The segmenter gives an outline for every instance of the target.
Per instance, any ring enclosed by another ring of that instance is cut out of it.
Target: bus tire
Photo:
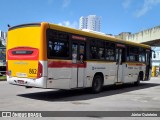
[[[102,90],[103,84],[103,80],[102,76],[98,75],[94,76],[92,84],[92,93],[98,93]]]
[[[134,84],[136,86],[138,86],[140,83],[140,79],[141,77],[139,73],[136,83],[135,81]]]

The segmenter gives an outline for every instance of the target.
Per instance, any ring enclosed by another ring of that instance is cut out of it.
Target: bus
[[[45,22],[37,23],[23,24],[11,27],[8,31],[7,52],[7,79],[8,83],[28,87],[46,88],[55,89],[67,89],[86,88],[90,88],[95,93],[100,92],[105,85],[118,85],[126,83],[133,83],[137,85],[142,81],[149,80],[151,76],[151,60],[152,52],[150,46],[127,41],[112,37],[102,34],[86,31],[71,28],[49,23]]]
[[[0,47],[0,76],[7,74],[6,73],[6,47]]]

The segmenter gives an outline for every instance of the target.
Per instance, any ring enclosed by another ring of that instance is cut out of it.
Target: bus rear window
[[[47,30],[47,36],[48,48],[48,52],[47,52],[48,54],[48,58],[68,58],[69,56],[69,35],[65,33],[52,30],[48,29],[50,30]]]

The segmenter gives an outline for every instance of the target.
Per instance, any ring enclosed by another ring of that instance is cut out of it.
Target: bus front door
[[[86,56],[85,53],[86,53],[85,50],[86,50],[85,47],[85,45],[86,47],[85,42],[81,41],[73,41],[72,44],[72,67],[73,65],[72,69],[72,73],[71,71],[72,76],[71,83],[71,88],[82,87],[84,87],[84,78],[85,72],[86,62],[84,61]]]
[[[125,63],[124,65],[125,57],[125,48],[117,48],[116,51],[116,61],[117,69],[115,81],[117,84],[120,83],[122,83],[124,80],[123,81],[124,77],[124,71]]]

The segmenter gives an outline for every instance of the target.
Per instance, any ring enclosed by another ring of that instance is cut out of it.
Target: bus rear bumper
[[[26,86],[30,87],[45,88],[46,88],[46,77],[42,77],[38,79],[25,78],[11,77],[7,76],[7,82],[14,85]]]

